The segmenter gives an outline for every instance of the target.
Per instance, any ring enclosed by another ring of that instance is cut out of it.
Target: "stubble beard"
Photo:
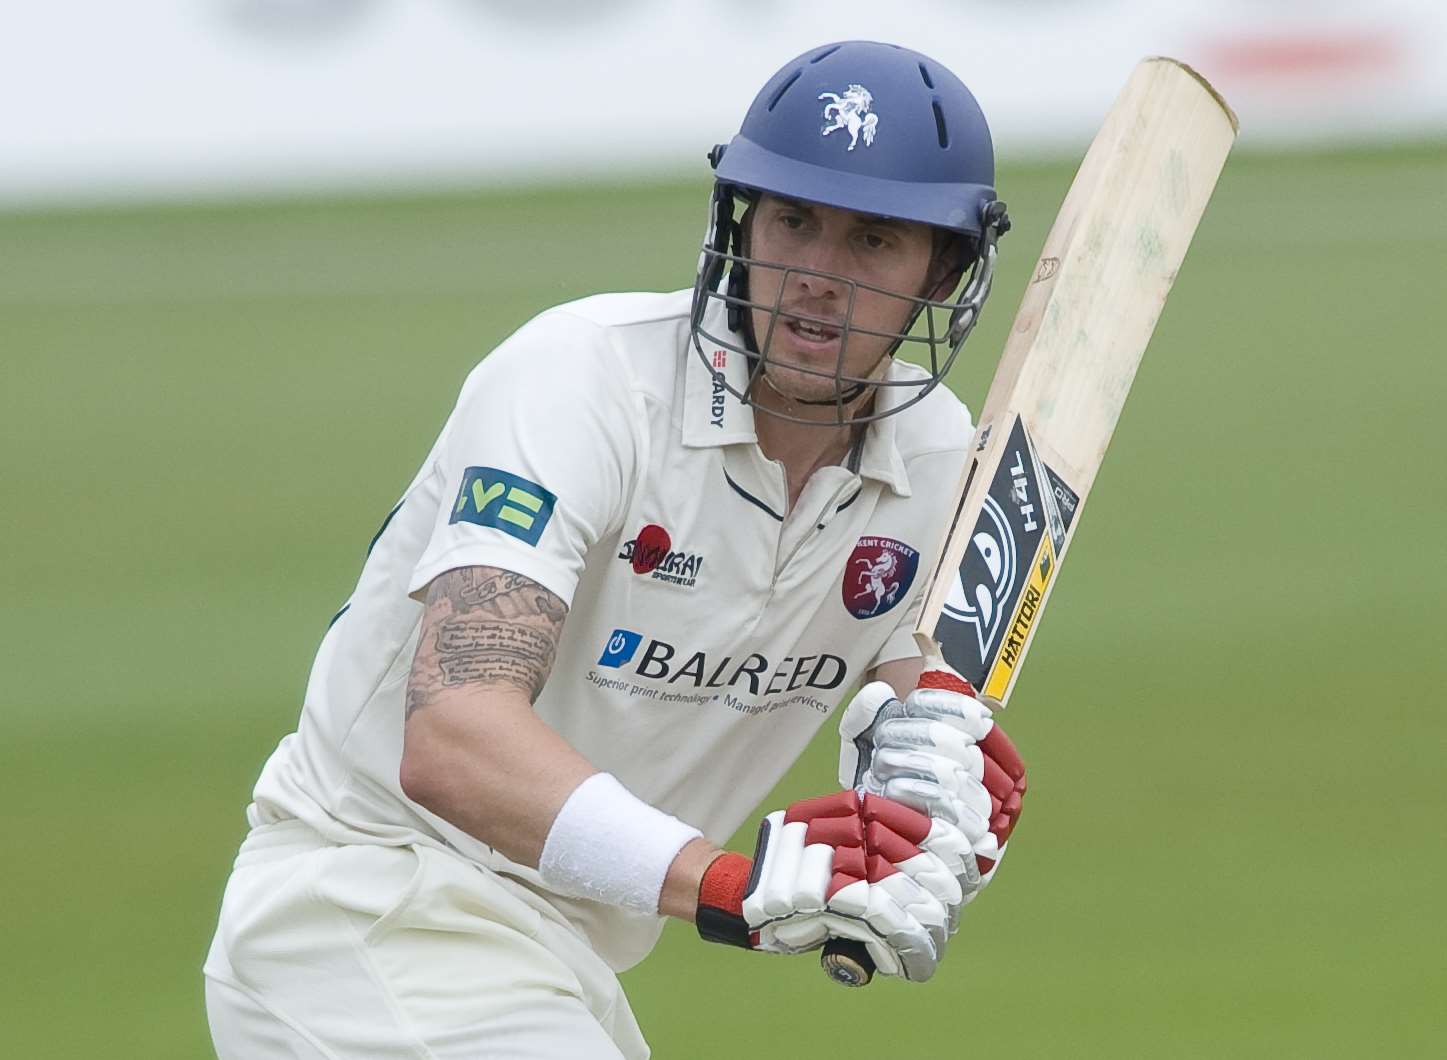
[[[773,355],[766,356],[760,382],[778,399],[785,403],[787,411],[797,411],[796,406],[815,407],[824,411],[842,401],[846,411],[857,406],[871,395],[875,388],[863,384],[863,393],[858,393],[862,384],[849,380],[862,378],[874,380],[883,378],[887,370],[888,356],[882,352],[867,371],[845,369],[842,378],[835,379],[833,366],[802,364],[808,371],[801,370],[800,362],[791,363],[784,354],[777,358]]]

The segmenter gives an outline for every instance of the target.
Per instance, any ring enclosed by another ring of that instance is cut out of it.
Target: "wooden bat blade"
[[[1092,143],[1053,226],[1025,293],[983,408],[961,487],[961,500],[929,581],[916,633],[927,658],[940,653],[985,696],[1001,704],[1008,698],[1144,352],[1236,135],[1236,116],[1201,76],[1173,59],[1151,58],[1137,66]]]
[[[1088,151],[1045,243],[988,393],[959,490],[958,511],[938,551],[915,633],[928,665],[940,654],[986,698],[1003,706],[1015,681],[1147,344],[1237,132],[1236,116],[1201,76],[1173,59],[1146,59],[1136,68]],[[853,986],[867,984],[875,968],[863,945],[831,938],[823,954],[823,967],[836,981]]]

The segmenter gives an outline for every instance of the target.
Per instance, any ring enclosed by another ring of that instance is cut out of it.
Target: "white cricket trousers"
[[[494,1060],[645,1060],[650,1054],[615,975],[577,933],[519,896],[514,886],[456,854],[426,846],[334,845],[300,822],[287,821],[255,828],[244,842],[225,892],[219,923],[205,966],[207,1010],[214,1044],[220,1060]]]

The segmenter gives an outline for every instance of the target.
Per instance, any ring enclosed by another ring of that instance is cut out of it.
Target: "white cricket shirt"
[[[249,815],[253,824],[295,816],[337,842],[444,843],[528,888],[568,919],[611,966],[622,971],[645,956],[661,931],[661,919],[548,893],[534,870],[518,865],[408,800],[399,787],[405,688],[429,582],[449,569],[484,564],[525,574],[570,604],[552,672],[535,711],[601,770],[610,771],[637,796],[724,842],[745,821],[841,700],[879,663],[918,655],[911,633],[927,571],[919,563],[941,540],[972,432],[968,412],[943,386],[913,408],[870,424],[852,464],[818,470],[787,517],[785,472],[757,448],[752,411],[727,395],[690,345],[690,291],[672,293],[600,295],[546,311],[515,333],[475,368],[430,455],[373,542],[354,594],[327,632],[314,663],[298,732],[284,739],[263,770]],[[715,368],[741,389],[748,370],[740,355],[709,350]],[[890,378],[924,378],[920,368],[895,362]],[[834,776],[819,776],[820,793],[836,787]]]

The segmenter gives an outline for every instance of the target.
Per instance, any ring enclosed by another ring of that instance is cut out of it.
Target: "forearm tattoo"
[[[465,686],[509,686],[522,690],[532,701],[539,694],[553,664],[560,632],[567,610],[561,599],[531,580],[515,573],[489,567],[470,567],[449,571],[433,581],[428,593],[419,642],[407,689],[407,715],[430,704],[444,689]]]

